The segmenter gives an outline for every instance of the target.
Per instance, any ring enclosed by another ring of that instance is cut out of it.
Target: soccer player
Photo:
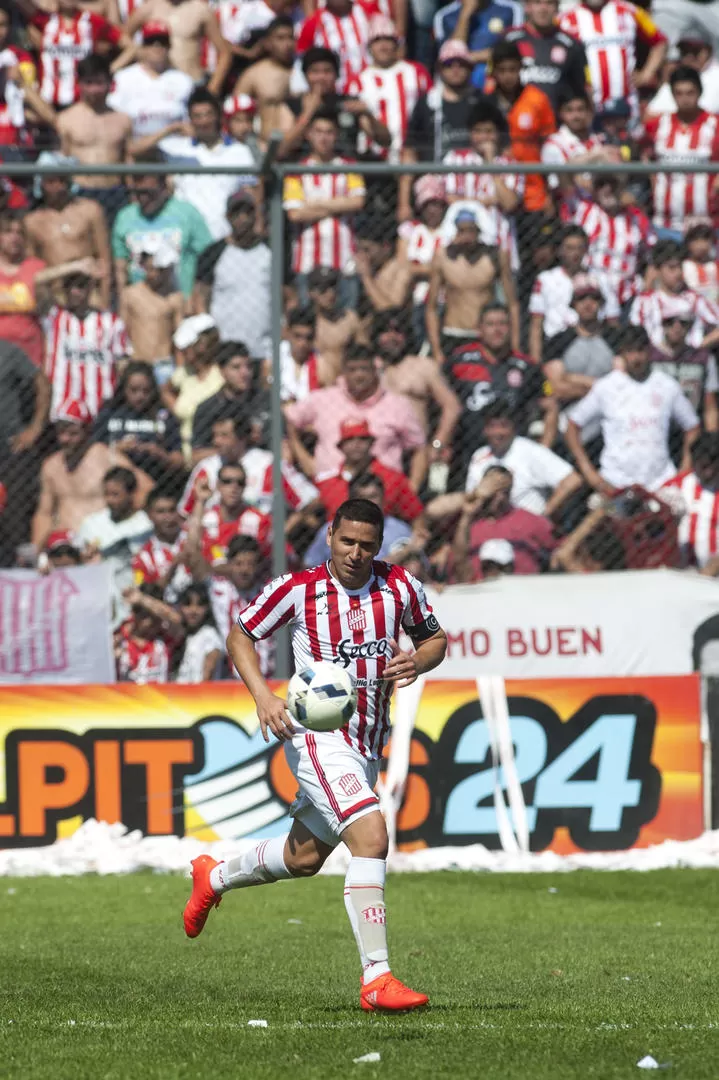
[[[406,686],[439,665],[446,653],[447,639],[425,597],[422,585],[402,567],[375,560],[383,539],[383,511],[366,499],[350,499],[340,506],[329,530],[330,559],[325,565],[277,578],[240,614],[227,639],[229,655],[254,698],[263,735],[269,742],[269,731],[285,743],[286,758],[300,789],[291,811],[294,821],[288,835],[264,841],[243,856],[220,863],[204,854],[193,861],[193,891],[184,913],[185,932],[192,939],[200,934],[210,913],[227,890],[271,883],[277,880],[315,875],[336,846],[343,841],[352,855],[345,880],[345,905],[363,965],[360,1004],[365,1011],[413,1009],[427,1004],[428,996],[410,990],[391,974],[388,959],[384,891],[388,836],[374,789],[389,724],[389,701],[393,685]],[[295,666],[299,670],[320,659],[344,665],[357,680],[358,702],[354,715],[342,729],[327,733],[308,732],[288,716],[285,701],[273,693],[260,672],[255,645],[286,623],[291,626]],[[395,641],[403,628],[416,646],[412,654],[400,650]]]

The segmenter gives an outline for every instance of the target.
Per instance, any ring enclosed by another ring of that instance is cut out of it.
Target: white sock
[[[346,874],[344,893],[345,905],[358,948],[363,969],[363,983],[367,984],[375,978],[389,972],[386,930],[386,911],[384,899],[384,888],[386,873],[386,860],[357,857],[352,857]]]
[[[230,889],[240,888],[271,883],[293,877],[284,861],[284,850],[287,834],[259,843],[255,848],[236,858],[221,862],[210,872],[210,884],[214,891],[220,894]]]

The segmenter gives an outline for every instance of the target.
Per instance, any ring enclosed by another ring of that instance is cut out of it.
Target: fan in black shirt
[[[522,83],[536,85],[548,95],[557,116],[560,97],[570,94],[585,95],[589,84],[588,64],[583,44],[557,28],[555,22],[558,11],[558,0],[526,0],[525,5],[526,20],[523,26],[510,30],[504,40],[517,44],[522,57]]]

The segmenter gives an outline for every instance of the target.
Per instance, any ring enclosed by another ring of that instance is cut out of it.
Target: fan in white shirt
[[[170,66],[169,59],[170,38],[164,27],[150,23],[143,32],[138,62],[114,74],[114,86],[107,103],[110,108],[129,116],[132,122],[134,139],[141,139],[155,134],[169,125],[185,121],[187,117],[187,102],[193,90],[193,82],[190,76]],[[139,152],[137,146],[132,146],[133,155]]]
[[[203,583],[189,585],[180,596],[178,605],[186,635],[182,649],[182,655],[177,673],[176,682],[184,684],[195,684],[209,680],[214,677],[219,662],[224,653],[224,646],[214,622],[210,598],[207,586]]]
[[[708,36],[704,41],[697,33],[692,37],[682,38],[678,44],[681,64],[690,66],[699,73],[702,84],[702,92],[698,106],[710,113],[719,113],[719,62],[712,55],[712,45]],[[665,113],[672,114],[678,110],[670,84],[666,81],[647,105],[647,115],[654,116]]]
[[[684,469],[690,466],[689,450],[699,431],[699,418],[675,379],[651,366],[649,337],[644,327],[628,326],[624,332],[620,353],[625,370],[615,370],[597,381],[586,396],[570,410],[566,441],[588,485],[607,495],[636,483],[650,492],[658,489],[677,473],[669,451],[669,429],[673,420],[684,432]],[[598,472],[585,452],[581,439],[581,430],[586,424],[599,420],[604,441]]]
[[[512,473],[513,479],[511,499],[512,505],[534,514],[551,516],[566,498],[581,486],[580,478],[572,466],[549,449],[528,438],[517,436],[514,418],[507,402],[497,399],[489,404],[482,412],[483,432],[487,444],[474,452],[469,464],[465,488],[468,494],[474,491],[490,466],[502,465]]]

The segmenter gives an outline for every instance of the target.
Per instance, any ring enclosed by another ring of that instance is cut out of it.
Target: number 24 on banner
[[[656,717],[654,707],[645,697],[629,695],[594,698],[567,722],[561,722],[553,710],[535,699],[512,697],[508,702],[518,778],[523,790],[534,851],[550,845],[556,826],[567,826],[574,842],[585,850],[623,848],[636,841],[640,827],[657,814],[661,777],[650,761]],[[480,839],[489,847],[497,846],[497,822],[493,803],[494,777],[491,761],[488,725],[478,714],[477,702],[459,708],[440,735],[442,831],[447,843]],[[505,786],[503,771],[499,772],[500,785]]]

